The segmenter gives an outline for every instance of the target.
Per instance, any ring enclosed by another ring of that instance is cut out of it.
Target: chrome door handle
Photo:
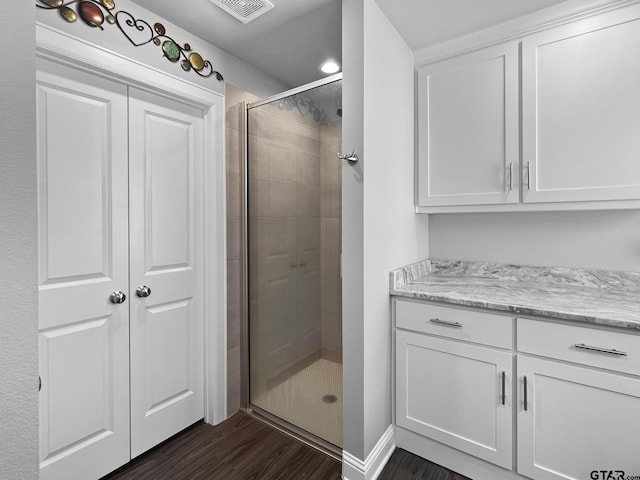
[[[115,291],[111,293],[110,297],[110,301],[115,304],[120,304],[126,301],[126,296],[124,292],[120,291]]]
[[[143,285],[144,286],[139,286],[136,290],[136,294],[137,296],[142,298],[150,296],[152,290],[148,287]]]

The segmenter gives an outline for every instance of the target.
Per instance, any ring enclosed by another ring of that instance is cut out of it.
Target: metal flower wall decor
[[[223,81],[223,76],[218,72],[214,70],[210,61],[206,60],[187,43],[182,45],[166,34],[166,30],[163,24],[157,22],[152,26],[144,20],[136,18],[125,10],[115,11],[116,6],[114,0],[73,0],[69,1],[59,0],[37,0],[36,7],[48,10],[57,10],[64,20],[71,23],[76,22],[79,18],[88,26],[104,30],[104,23],[116,25],[127,39],[136,47],[152,43],[161,48],[164,57],[174,63],[179,62],[183,70],[188,71],[192,70],[201,77],[215,76],[216,80]]]

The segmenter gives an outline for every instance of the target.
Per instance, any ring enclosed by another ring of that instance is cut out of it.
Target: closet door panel
[[[128,302],[114,304],[109,300],[113,291],[128,292],[127,143],[127,95],[126,86],[43,60],[38,60],[37,86],[39,278],[39,341],[41,388],[40,397],[40,479],[98,478],[129,461],[129,327]]]
[[[130,89],[130,277],[132,294],[131,315],[131,417],[132,457],[136,456],[202,418],[204,414],[202,268],[202,253],[203,114],[199,109],[135,89]],[[134,293],[138,287],[147,287],[150,291],[149,296],[139,296]]]

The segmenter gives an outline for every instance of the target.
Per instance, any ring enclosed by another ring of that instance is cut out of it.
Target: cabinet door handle
[[[438,324],[457,328],[461,328],[463,326],[461,323],[457,322],[453,322],[437,319],[439,318],[434,318],[430,319],[430,322]]]
[[[524,396],[523,394],[524,400],[524,411],[527,411],[528,409],[528,402],[527,383],[527,378],[528,377],[524,376]]]
[[[506,379],[506,373],[504,370],[501,375],[501,382],[502,394],[501,401],[502,405],[505,405],[506,387],[505,389]]]
[[[511,161],[509,164],[508,174],[509,176],[509,188],[508,186],[509,191],[512,191],[513,184],[512,180],[513,176],[513,164]]]
[[[583,343],[580,344],[575,344],[574,347],[580,349],[592,351],[602,353],[618,356],[626,356],[629,355],[625,352],[614,349],[608,349],[586,345]]]
[[[527,173],[527,177],[526,181],[527,185],[527,189],[530,190],[530,163],[531,162],[527,161],[526,169]]]

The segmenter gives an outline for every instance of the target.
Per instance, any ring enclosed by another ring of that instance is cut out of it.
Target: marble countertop
[[[521,315],[531,315],[640,330],[640,272],[628,272],[574,269],[557,267],[539,267],[429,259],[390,272],[390,295],[459,305],[512,312]]]

